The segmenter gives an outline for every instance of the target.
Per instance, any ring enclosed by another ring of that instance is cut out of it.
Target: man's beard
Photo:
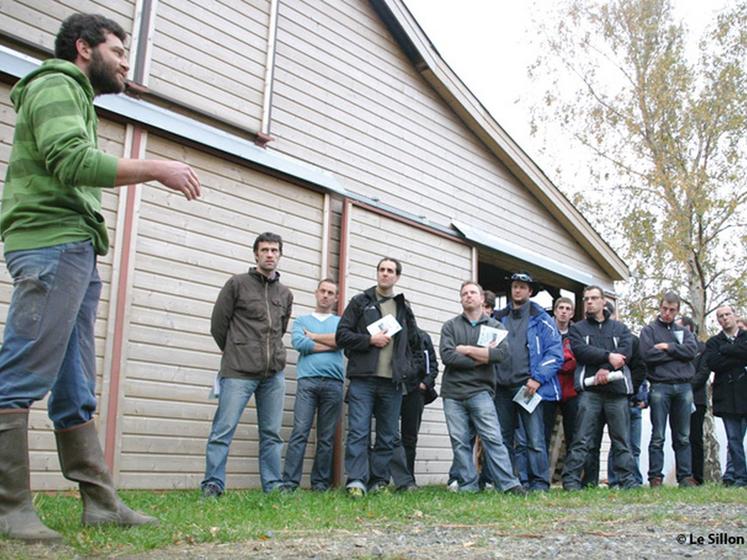
[[[93,49],[92,54],[91,62],[89,66],[89,79],[93,89],[97,95],[106,94],[116,94],[124,91],[124,84],[119,80],[116,68],[107,66],[97,49]]]

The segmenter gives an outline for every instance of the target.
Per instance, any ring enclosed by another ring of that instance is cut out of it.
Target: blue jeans
[[[281,467],[282,440],[280,436],[285,389],[284,374],[280,372],[270,377],[258,379],[238,378],[221,378],[219,399],[206,449],[206,470],[202,487],[210,483],[219,487],[222,492],[225,488],[226,466],[229,450],[236,428],[250,398],[255,395],[259,436],[259,464],[260,478],[263,491],[268,492],[282,484]]]
[[[477,470],[474,462],[470,428],[471,419],[477,434],[480,438],[485,452],[485,465],[497,486],[504,491],[521,484],[513,473],[508,450],[504,444],[493,400],[487,391],[483,391],[465,400],[443,399],[444,412],[454,455],[454,465],[456,477],[459,481],[459,491],[477,492],[479,488]]]
[[[402,397],[401,389],[389,379],[376,377],[355,377],[350,380],[348,392],[348,431],[346,444],[345,463],[348,487],[358,487],[364,490],[380,483],[388,484],[391,477],[390,464],[398,439],[398,427]],[[374,447],[371,453],[369,467],[369,443],[372,417],[376,419],[376,437]]]
[[[293,429],[287,446],[283,476],[284,485],[295,488],[299,486],[302,474],[305,451],[315,414],[317,415],[317,436],[316,451],[310,478],[312,489],[325,490],[331,486],[334,434],[340,416],[343,397],[343,382],[335,378],[320,377],[302,377],[297,380],[297,389],[294,408],[294,420]]]
[[[690,419],[693,407],[692,386],[688,383],[669,384],[652,382],[649,395],[649,401],[652,430],[651,440],[649,446],[649,466],[648,479],[663,478],[664,450],[666,424],[668,416],[670,426],[676,466],[676,477],[678,482],[692,476],[692,460],[690,442]]]
[[[568,453],[563,471],[563,486],[567,489],[580,489],[582,485],[582,473],[586,465],[588,456],[594,444],[600,424],[606,419],[614,458],[614,471],[621,487],[628,488],[639,486],[634,474],[634,461],[630,450],[629,431],[630,417],[628,396],[601,392],[583,391],[579,397],[574,440]]]
[[[527,470],[527,478],[528,488],[532,490],[548,490],[550,485],[549,476],[549,465],[545,441],[545,432],[542,408],[538,407],[531,414],[512,399],[521,386],[507,387],[499,385],[496,389],[495,404],[503,440],[513,457],[515,431],[520,417],[526,436]],[[512,459],[512,464],[516,463]]]
[[[722,417],[727,437],[728,455],[733,471],[733,482],[735,486],[743,487],[747,487],[747,467],[744,448],[744,440],[747,433],[747,415],[740,415],[724,414]]]
[[[0,356],[0,408],[27,408],[51,391],[47,409],[55,429],[64,429],[91,421],[96,408],[95,385],[95,349],[94,328],[101,283],[96,267],[96,257],[91,241],[81,241],[37,249],[13,251],[6,254],[6,263],[14,284]]]
[[[635,466],[634,473],[637,483],[642,485],[643,479],[640,470],[639,463],[642,427],[642,409],[636,405],[630,407],[630,429],[629,433],[631,453],[633,457]],[[610,448],[608,455],[607,474],[609,487],[615,487],[620,485],[617,476],[614,466],[614,456]]]
[[[528,460],[526,432],[520,418],[515,432],[514,459],[515,469],[519,478],[523,485],[528,485]],[[558,401],[549,401],[543,400],[539,404],[535,412],[541,412],[544,429],[545,445],[545,449],[549,450],[555,421],[555,417],[558,406]],[[548,481],[553,477],[548,470]],[[549,451],[548,452],[548,468],[549,470]]]

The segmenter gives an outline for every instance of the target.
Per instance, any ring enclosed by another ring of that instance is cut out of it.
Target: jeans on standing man
[[[664,448],[667,418],[670,426],[676,466],[676,475],[678,482],[692,476],[692,458],[689,437],[690,417],[693,408],[692,389],[688,382],[675,384],[652,383],[649,396],[650,412],[652,428],[651,441],[649,445],[649,481],[662,475],[664,463]]]
[[[281,465],[282,441],[280,434],[285,389],[284,374],[280,372],[268,378],[260,379],[220,378],[220,400],[215,414],[206,452],[206,470],[202,485],[203,489],[209,484],[215,485],[221,493],[225,490],[226,467],[230,445],[241,417],[251,397],[255,396],[259,434],[259,466],[261,486],[266,493],[282,484]]]
[[[283,483],[286,488],[295,488],[299,486],[302,475],[305,451],[315,415],[317,419],[317,439],[315,456],[310,477],[312,490],[323,491],[330,488],[332,473],[334,435],[340,415],[343,397],[343,382],[329,377],[310,377],[298,379],[296,397],[294,408],[294,423],[292,432],[288,441],[283,474]]]
[[[470,418],[485,448],[485,466],[489,468],[494,482],[499,490],[506,491],[519,485],[518,480],[509,469],[510,459],[499,428],[494,403],[488,392],[482,391],[464,400],[444,398],[444,412],[454,455],[454,466],[456,478],[460,481],[459,490],[465,492],[479,492],[478,476],[473,456],[473,450],[471,445]]]

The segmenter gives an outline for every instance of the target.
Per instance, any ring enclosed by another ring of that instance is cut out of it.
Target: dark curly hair
[[[76,61],[77,55],[76,42],[79,38],[85,40],[92,48],[105,41],[107,32],[117,36],[124,44],[126,34],[122,27],[113,20],[97,14],[73,14],[64,20],[55,39],[55,57],[72,62]]]

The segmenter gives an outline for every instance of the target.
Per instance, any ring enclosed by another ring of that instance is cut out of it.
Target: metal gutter
[[[296,159],[291,158],[257,146],[254,142],[145,101],[120,94],[97,97],[94,103],[96,107],[132,123],[137,123],[149,129],[207,149],[229,155],[251,164],[303,182],[343,197],[348,193],[332,173]],[[0,45],[0,72],[20,79],[38,66],[40,62],[21,53]]]

